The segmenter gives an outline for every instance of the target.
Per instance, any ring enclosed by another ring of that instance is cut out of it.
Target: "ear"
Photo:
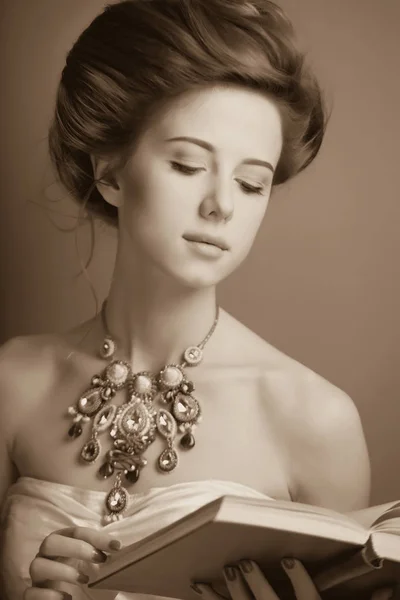
[[[93,168],[94,178],[96,181],[96,187],[106,202],[115,207],[121,207],[123,203],[123,199],[121,189],[117,182],[115,176],[110,175],[103,177],[101,176],[110,163],[104,159],[100,159],[91,155],[90,156]]]

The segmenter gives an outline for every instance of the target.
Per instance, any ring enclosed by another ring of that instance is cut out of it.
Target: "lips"
[[[182,237],[187,241],[198,242],[203,243],[215,246],[225,251],[229,250],[229,245],[221,238],[212,236],[205,234],[189,233],[191,234],[186,234]]]

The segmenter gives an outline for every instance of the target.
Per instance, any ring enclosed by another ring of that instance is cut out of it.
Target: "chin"
[[[225,264],[224,268],[208,265],[204,268],[199,265],[192,265],[188,268],[179,270],[179,272],[175,269],[173,274],[174,278],[186,287],[194,289],[202,289],[210,287],[214,287],[228,277],[236,268],[231,265],[229,270]]]

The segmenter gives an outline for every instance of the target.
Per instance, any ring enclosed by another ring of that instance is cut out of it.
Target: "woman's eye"
[[[262,195],[264,188],[261,186],[252,186],[249,184],[243,181],[238,180],[239,183],[243,191],[247,194],[255,194]]]
[[[191,167],[187,165],[173,161],[170,163],[173,169],[187,175],[192,175],[202,170],[203,170],[203,168],[197,167]]]

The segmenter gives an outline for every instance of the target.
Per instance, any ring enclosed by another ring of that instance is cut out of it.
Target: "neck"
[[[216,315],[216,292],[215,287],[196,289],[181,286],[164,274],[154,274],[149,271],[137,273],[126,278],[126,271],[120,277],[117,266],[108,296],[105,314],[108,332],[117,344],[116,358],[126,360],[130,363],[134,372],[145,370],[157,372],[167,364],[180,363],[187,347],[200,344],[211,329]]]

